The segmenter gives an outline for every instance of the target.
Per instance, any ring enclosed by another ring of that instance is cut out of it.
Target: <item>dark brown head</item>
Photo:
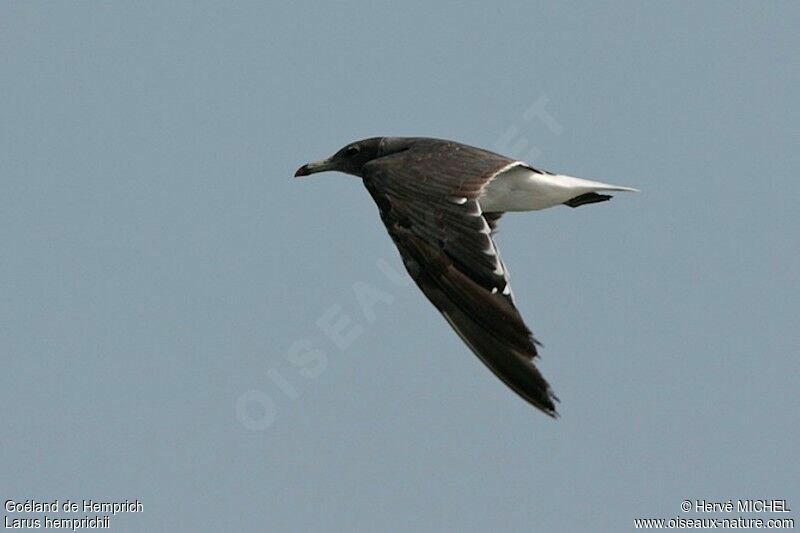
[[[398,150],[399,138],[383,137],[373,137],[348,144],[330,157],[323,160],[305,164],[296,171],[295,177],[301,177],[320,172],[331,171],[337,171],[361,177],[363,166],[371,160],[390,154]]]

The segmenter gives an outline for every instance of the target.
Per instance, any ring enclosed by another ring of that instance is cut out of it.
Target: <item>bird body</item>
[[[381,219],[399,251],[405,267],[420,289],[473,352],[503,381],[524,399],[551,416],[556,416],[556,397],[532,361],[538,354],[535,340],[518,311],[509,282],[508,272],[492,236],[500,217],[507,211],[536,210],[563,204],[572,207],[609,200],[610,196],[597,191],[631,191],[635,189],[559,175],[537,169],[528,164],[482,149],[446,140],[416,137],[376,137],[349,144],[327,159],[301,166],[295,177],[331,170],[341,171],[360,177],[379,209]]]

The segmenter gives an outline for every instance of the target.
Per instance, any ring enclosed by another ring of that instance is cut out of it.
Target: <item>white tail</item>
[[[600,191],[613,191],[638,192],[637,189],[569,176],[539,173],[527,166],[520,164],[499,173],[484,189],[480,198],[480,203],[484,212],[531,211],[560,205],[582,194]]]

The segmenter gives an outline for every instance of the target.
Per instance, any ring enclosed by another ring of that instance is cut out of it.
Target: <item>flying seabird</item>
[[[492,238],[499,219],[505,212],[537,210],[564,204],[573,208],[610,199],[606,191],[637,191],[631,188],[556,174],[536,168],[527,163],[478,148],[447,140],[416,137],[376,137],[353,142],[326,159],[304,165],[296,171],[295,178],[325,171],[337,171],[360,177],[379,209],[381,218],[400,253],[405,267],[420,289],[468,346],[497,376],[526,401],[553,417],[557,416],[555,403],[558,399],[533,363],[538,345],[516,307],[507,269]]]

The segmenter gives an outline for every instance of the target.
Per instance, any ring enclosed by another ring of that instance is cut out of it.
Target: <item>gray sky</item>
[[[412,2],[314,3],[4,3],[0,9],[0,303],[0,403],[5,421],[0,436],[0,499],[141,500],[144,512],[113,517],[115,531],[374,531],[623,531],[638,517],[701,517],[678,508],[683,499],[786,498],[793,510],[800,506],[797,463],[800,287],[799,8],[796,3],[506,3],[500,6]],[[604,204],[505,216],[498,237],[522,314],[545,347],[539,365],[560,398],[561,419],[554,422],[519,399],[478,362],[406,277],[371,199],[356,178],[326,173],[303,181],[291,178],[299,164],[329,155],[349,141],[375,135],[422,135],[449,138],[531,159],[549,170],[641,188]],[[318,323],[341,321],[348,340],[327,335]],[[381,301],[366,309],[358,299],[366,290],[379,291]]]

